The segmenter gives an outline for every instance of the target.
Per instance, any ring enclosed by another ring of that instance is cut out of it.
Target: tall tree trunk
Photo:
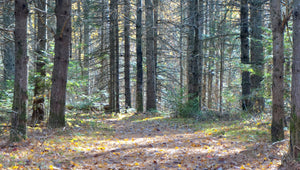
[[[263,50],[262,37],[263,33],[262,28],[263,24],[262,26],[263,2],[260,0],[250,0],[250,16],[251,38],[251,47],[250,51],[251,55],[251,61],[252,67],[255,73],[251,75],[251,92],[253,107],[253,111],[258,112],[262,112],[264,108],[263,88],[262,84],[264,72],[264,57]]]
[[[111,0],[109,5],[110,7],[110,87],[110,98],[109,103],[111,111],[112,112],[119,112],[119,68],[119,59],[118,54],[119,56],[118,49],[118,0]]]
[[[199,44],[197,23],[197,19],[198,1],[196,0],[192,0],[188,1],[188,8],[189,10],[188,14],[189,24],[188,39],[188,43],[187,56],[188,54],[187,61],[187,70],[188,78],[187,76],[188,84],[188,100],[191,101],[197,99],[199,91],[199,58],[198,54],[199,50],[198,51]]]
[[[125,82],[125,103],[126,107],[131,107],[131,97],[130,78],[130,0],[124,0],[124,4],[125,12],[124,10],[125,16],[124,27],[125,47],[124,52],[125,50],[124,58],[125,64],[124,62]]]
[[[3,86],[2,90],[5,91],[8,85],[9,84],[7,84],[9,80],[14,80],[15,68],[15,57],[14,50],[13,34],[10,32],[5,32],[7,39],[5,39],[5,42],[3,48],[3,64],[4,68],[3,77],[4,83],[3,81]],[[4,28],[7,28],[12,29],[14,24],[13,1],[9,0],[4,0],[3,5],[3,24]]]
[[[45,59],[46,41],[46,0],[39,0],[35,2],[38,4],[36,4],[39,10],[37,10],[37,17],[38,23],[37,38],[36,43],[37,41],[37,46],[36,53],[37,55],[35,63],[36,71],[36,75],[34,85],[35,85],[34,90],[33,111],[33,112],[31,120],[32,125],[38,124],[42,121],[44,120],[45,110],[44,106],[45,96],[45,81],[46,71],[45,67],[46,63]]]
[[[146,44],[147,72],[147,89],[146,94],[147,98],[146,103],[146,110],[148,111],[152,110],[156,110],[156,81],[155,68],[156,66],[154,52],[154,31],[153,26],[154,28],[153,4],[153,0],[147,0],[145,1],[146,11]]]
[[[114,29],[115,35],[115,48],[116,52],[115,61],[116,64],[114,65],[116,66],[114,75],[115,83],[115,88],[116,96],[115,94],[116,100],[116,108],[114,109],[116,113],[119,113],[120,111],[119,93],[119,33],[118,16],[118,0],[117,0],[114,7],[114,11],[116,11],[116,19],[113,21],[115,22],[114,26],[115,30]]]
[[[292,103],[290,131],[290,144],[289,153],[292,157],[295,160],[299,162],[300,152],[300,119],[300,88],[299,90],[300,82],[300,29],[300,20],[299,16],[300,10],[300,0],[294,0],[293,7],[293,54],[292,75],[292,93],[291,91],[292,99]]]
[[[137,112],[143,112],[143,63],[142,44],[142,2],[141,0],[137,0],[136,4],[137,8],[136,14],[137,12],[136,29],[136,46],[137,64],[137,71],[136,80],[137,78],[136,87],[136,106]]]
[[[162,92],[161,94],[162,87],[161,82],[158,78],[158,25],[158,16],[159,4],[159,0],[153,0],[153,35],[153,50],[154,48],[153,54],[155,61],[155,70],[156,88],[155,86],[156,90],[157,105],[159,106],[161,105],[161,101],[162,97],[161,98]]]
[[[84,48],[84,59],[83,64],[84,62],[83,75],[84,79],[88,80],[85,88],[85,93],[88,97],[90,93],[89,73],[90,61],[89,52],[90,40],[90,36],[89,31],[90,33],[89,24],[90,26],[89,17],[89,13],[90,9],[89,8],[90,0],[84,0],[83,3],[83,30]]]
[[[248,37],[249,39],[248,22],[248,0],[241,0],[240,18],[241,18],[240,34],[241,44],[241,63],[244,64],[250,64],[249,55],[249,42]],[[251,107],[250,92],[250,72],[246,70],[243,70],[242,73],[242,109],[246,111],[247,111],[252,108]]]
[[[28,67],[27,44],[27,17],[29,12],[27,0],[15,0],[15,33],[14,31],[15,37],[15,73],[14,92],[13,105],[11,117],[11,121],[10,140],[13,141],[19,141],[26,138],[27,128],[26,129],[27,119],[27,112],[28,98],[27,94],[28,74]]]
[[[220,52],[220,82],[219,89],[220,93],[219,100],[219,111],[222,115],[223,111],[223,97],[222,93],[223,91],[223,87],[224,71],[224,61],[225,45],[225,38],[222,34],[221,38],[221,42],[220,42],[221,47]]]
[[[195,44],[195,45],[199,44],[197,45],[199,46],[195,46],[195,54],[197,55],[198,59],[198,73],[199,71],[198,78],[198,92],[199,102],[198,104],[200,111],[202,107],[202,83],[203,75],[202,77],[203,69],[203,43],[202,36],[204,29],[203,25],[204,21],[204,15],[203,11],[204,9],[203,4],[204,4],[203,0],[199,0],[198,3],[196,18],[197,27],[196,34],[195,39],[196,37]]]
[[[67,76],[69,60],[71,56],[70,50],[71,46],[71,34],[72,30],[71,25],[71,0],[66,0],[64,1],[60,0],[56,0],[55,14],[57,19],[57,25],[55,39],[55,51],[54,64],[52,76],[52,82],[50,104],[50,113],[48,125],[49,127],[54,128],[65,127],[65,115],[66,93]]]
[[[179,41],[180,55],[179,53],[180,57],[180,96],[181,100],[183,98],[183,94],[184,90],[183,91],[184,82],[183,78],[184,74],[184,69],[183,64],[184,66],[183,50],[183,30],[184,26],[183,21],[184,21],[183,19],[184,15],[183,4],[184,3],[183,0],[180,0],[180,36]]]
[[[284,61],[284,26],[281,19],[281,0],[272,0],[270,6],[271,13],[271,18],[273,38],[273,73],[272,78],[273,76],[272,91],[272,117],[271,136],[273,142],[278,141],[284,139],[284,129],[283,131],[284,123],[284,83],[283,79],[284,73],[283,75]]]

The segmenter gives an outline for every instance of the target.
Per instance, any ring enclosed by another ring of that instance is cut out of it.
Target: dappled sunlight
[[[86,115],[79,120],[69,118],[70,122],[66,128],[54,130],[48,130],[44,127],[39,127],[29,128],[29,138],[23,142],[4,147],[0,152],[1,164],[4,167],[14,169],[22,168],[59,169],[92,169],[96,168],[105,169],[121,168],[128,169],[134,168],[141,169],[213,169],[221,168],[226,169],[276,169],[281,163],[281,158],[287,149],[287,141],[276,144],[271,144],[268,139],[270,127],[268,122],[258,121],[260,122],[213,122],[209,123],[186,119],[174,119],[143,115],[132,115],[108,117],[105,118],[100,115],[95,115]]]

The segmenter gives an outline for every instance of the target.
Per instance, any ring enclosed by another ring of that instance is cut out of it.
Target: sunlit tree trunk
[[[54,64],[52,76],[52,82],[50,104],[50,112],[48,124],[49,127],[54,128],[65,127],[65,115],[66,93],[67,76],[69,60],[71,56],[70,50],[71,46],[71,34],[72,30],[71,25],[71,0],[56,0],[55,14],[56,16],[57,22],[55,40],[55,47],[54,52],[55,50]]]
[[[143,112],[143,65],[142,46],[142,2],[141,0],[137,0],[136,5],[137,9],[136,14],[137,12],[136,27],[136,46],[137,64],[137,71],[136,80],[137,78],[136,87],[136,106],[137,112]]]
[[[15,0],[15,33],[14,31],[15,37],[15,75],[14,90],[13,105],[11,117],[11,121],[10,140],[13,141],[19,141],[26,138],[27,128],[26,129],[27,119],[27,112],[28,98],[27,94],[28,74],[28,67],[27,44],[27,17],[29,12],[27,0]]]
[[[46,57],[45,53],[46,47],[46,0],[37,0],[36,4],[39,10],[35,11],[37,12],[37,22],[38,26],[37,35],[37,46],[36,53],[37,55],[35,63],[36,70],[36,74],[34,82],[34,91],[33,108],[33,112],[31,120],[32,125],[38,124],[42,121],[44,120],[45,110],[44,106],[45,96],[45,85],[46,67],[45,69],[46,61],[45,62]]]
[[[162,92],[162,86],[160,78],[159,80],[158,71],[158,51],[158,32],[159,28],[158,21],[158,17],[159,11],[158,13],[159,7],[159,0],[153,0],[153,36],[153,43],[154,49],[153,54],[155,61],[155,72],[156,86],[156,90],[157,106],[155,107],[159,107],[161,104],[162,96],[161,98]]]
[[[179,63],[180,67],[180,97],[182,100],[183,96],[184,88],[183,90],[184,82],[183,78],[184,76],[184,69],[183,64],[184,66],[183,50],[183,30],[184,26],[183,22],[184,20],[183,16],[184,18],[183,2],[184,4],[183,0],[180,0],[180,36],[179,41],[180,55],[179,53],[180,57],[180,65]]]
[[[281,0],[272,0],[270,4],[272,29],[273,37],[273,68],[272,99],[272,116],[271,137],[273,142],[278,141],[284,139],[284,132],[283,128],[284,124],[284,83],[283,79],[284,73],[283,75],[284,61],[284,25],[282,25],[281,12]]]

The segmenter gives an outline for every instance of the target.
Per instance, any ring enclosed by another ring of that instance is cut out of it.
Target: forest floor
[[[28,128],[28,139],[19,143],[5,144],[7,140],[9,133],[7,129],[3,129],[0,133],[0,169],[167,169],[188,169],[192,170],[197,169],[214,169],[218,170],[229,169],[277,169],[281,164],[282,156],[287,152],[288,144],[288,139],[275,143],[270,143],[270,119],[264,118],[248,120],[224,121],[205,122],[192,119],[173,119],[159,116],[144,114],[126,114],[114,116],[101,115],[93,113],[88,114],[82,113],[73,114],[69,113],[67,127],[62,129],[51,130],[40,127]]]

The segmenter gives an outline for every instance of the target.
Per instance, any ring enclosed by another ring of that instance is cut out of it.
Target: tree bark
[[[119,49],[118,36],[118,0],[111,0],[109,5],[110,7],[110,98],[109,103],[111,110],[111,112],[119,112],[119,56],[118,47]]]
[[[241,63],[244,64],[250,64],[249,53],[249,42],[248,37],[249,39],[248,22],[248,0],[241,0],[240,16],[241,20],[240,32],[241,46]],[[250,110],[252,106],[250,98],[250,92],[251,94],[250,87],[250,72],[246,70],[243,70],[242,73],[242,108],[244,111],[248,111]]]
[[[203,5],[204,4],[203,0],[199,0],[198,2],[196,18],[197,27],[195,39],[195,54],[197,55],[198,59],[198,73],[199,71],[198,78],[198,99],[199,97],[198,104],[200,111],[202,107],[202,90],[203,74],[202,76],[203,70],[203,43],[202,36],[204,28],[203,25],[204,21],[204,17],[203,10],[204,10]]]
[[[208,80],[207,91],[208,95],[207,104],[208,109],[212,109],[213,97],[213,85],[214,67],[215,47],[214,39],[209,41],[208,62]],[[212,37],[216,36],[215,35],[215,24],[214,22],[215,16],[214,12],[215,4],[214,0],[210,0],[209,7],[209,35]]]
[[[13,105],[11,117],[11,121],[10,140],[13,141],[19,141],[26,138],[27,129],[26,124],[27,126],[27,112],[28,98],[27,94],[28,74],[28,67],[27,44],[27,17],[29,12],[28,8],[28,4],[27,0],[15,0],[15,32],[14,30],[15,37],[15,73],[14,92]]]
[[[125,50],[124,58],[125,64],[124,62],[125,82],[125,103],[126,107],[131,107],[131,97],[130,78],[130,0],[124,0],[124,6],[125,12],[124,10],[125,16],[124,27],[124,31],[125,47],[124,52]]]
[[[192,0],[188,2],[189,13],[188,11],[188,15],[189,23],[188,40],[188,44],[187,55],[188,55],[187,60],[187,65],[188,79],[187,77],[188,83],[188,100],[191,101],[197,99],[199,91],[199,58],[198,54],[199,50],[198,49],[199,45],[198,36],[198,27],[197,19],[198,1],[196,0]]]
[[[137,0],[136,4],[137,8],[136,14],[137,12],[136,29],[136,46],[137,64],[137,71],[136,80],[137,78],[136,87],[136,106],[137,112],[143,112],[143,63],[142,44],[142,2],[141,0]]]
[[[294,0],[293,7],[293,54],[292,75],[292,93],[291,91],[292,99],[291,119],[290,130],[290,144],[289,153],[294,160],[299,162],[300,152],[300,119],[300,88],[299,90],[300,82],[300,20],[299,16],[300,12],[300,0]]]
[[[50,113],[48,125],[51,128],[57,128],[65,126],[65,115],[66,93],[67,76],[69,60],[71,56],[70,50],[71,46],[71,34],[72,30],[71,25],[71,0],[56,0],[55,14],[57,19],[57,25],[55,39],[55,49],[54,66],[52,76],[52,82],[50,104]]]
[[[145,1],[146,11],[146,48],[147,76],[147,87],[146,94],[147,98],[146,103],[146,110],[148,111],[152,110],[156,110],[156,72],[155,70],[156,66],[154,52],[154,27],[153,4],[153,0],[147,0]]]
[[[259,113],[263,112],[264,108],[264,104],[263,89],[262,83],[264,74],[264,62],[263,45],[262,43],[263,39],[262,34],[263,36],[262,24],[263,8],[262,10],[263,4],[264,2],[260,0],[250,0],[250,16],[251,38],[251,47],[250,51],[251,55],[251,61],[252,67],[254,71],[250,78],[251,82],[251,89],[253,108],[252,108],[254,112]]]
[[[83,3],[83,36],[84,44],[83,48],[84,52],[83,66],[84,64],[83,72],[83,76],[87,83],[84,90],[86,95],[89,96],[90,92],[90,80],[89,82],[90,77],[89,75],[90,59],[89,55],[90,51],[89,49],[90,45],[90,33],[89,35],[90,30],[89,25],[90,25],[89,18],[89,8],[90,0],[84,0]]]
[[[282,25],[281,14],[281,0],[272,0],[270,4],[272,29],[273,37],[273,73],[272,78],[273,76],[272,89],[272,116],[271,137],[273,142],[278,141],[284,139],[284,129],[283,131],[284,123],[284,83],[283,79],[284,73],[283,75],[284,61],[284,25]]]

